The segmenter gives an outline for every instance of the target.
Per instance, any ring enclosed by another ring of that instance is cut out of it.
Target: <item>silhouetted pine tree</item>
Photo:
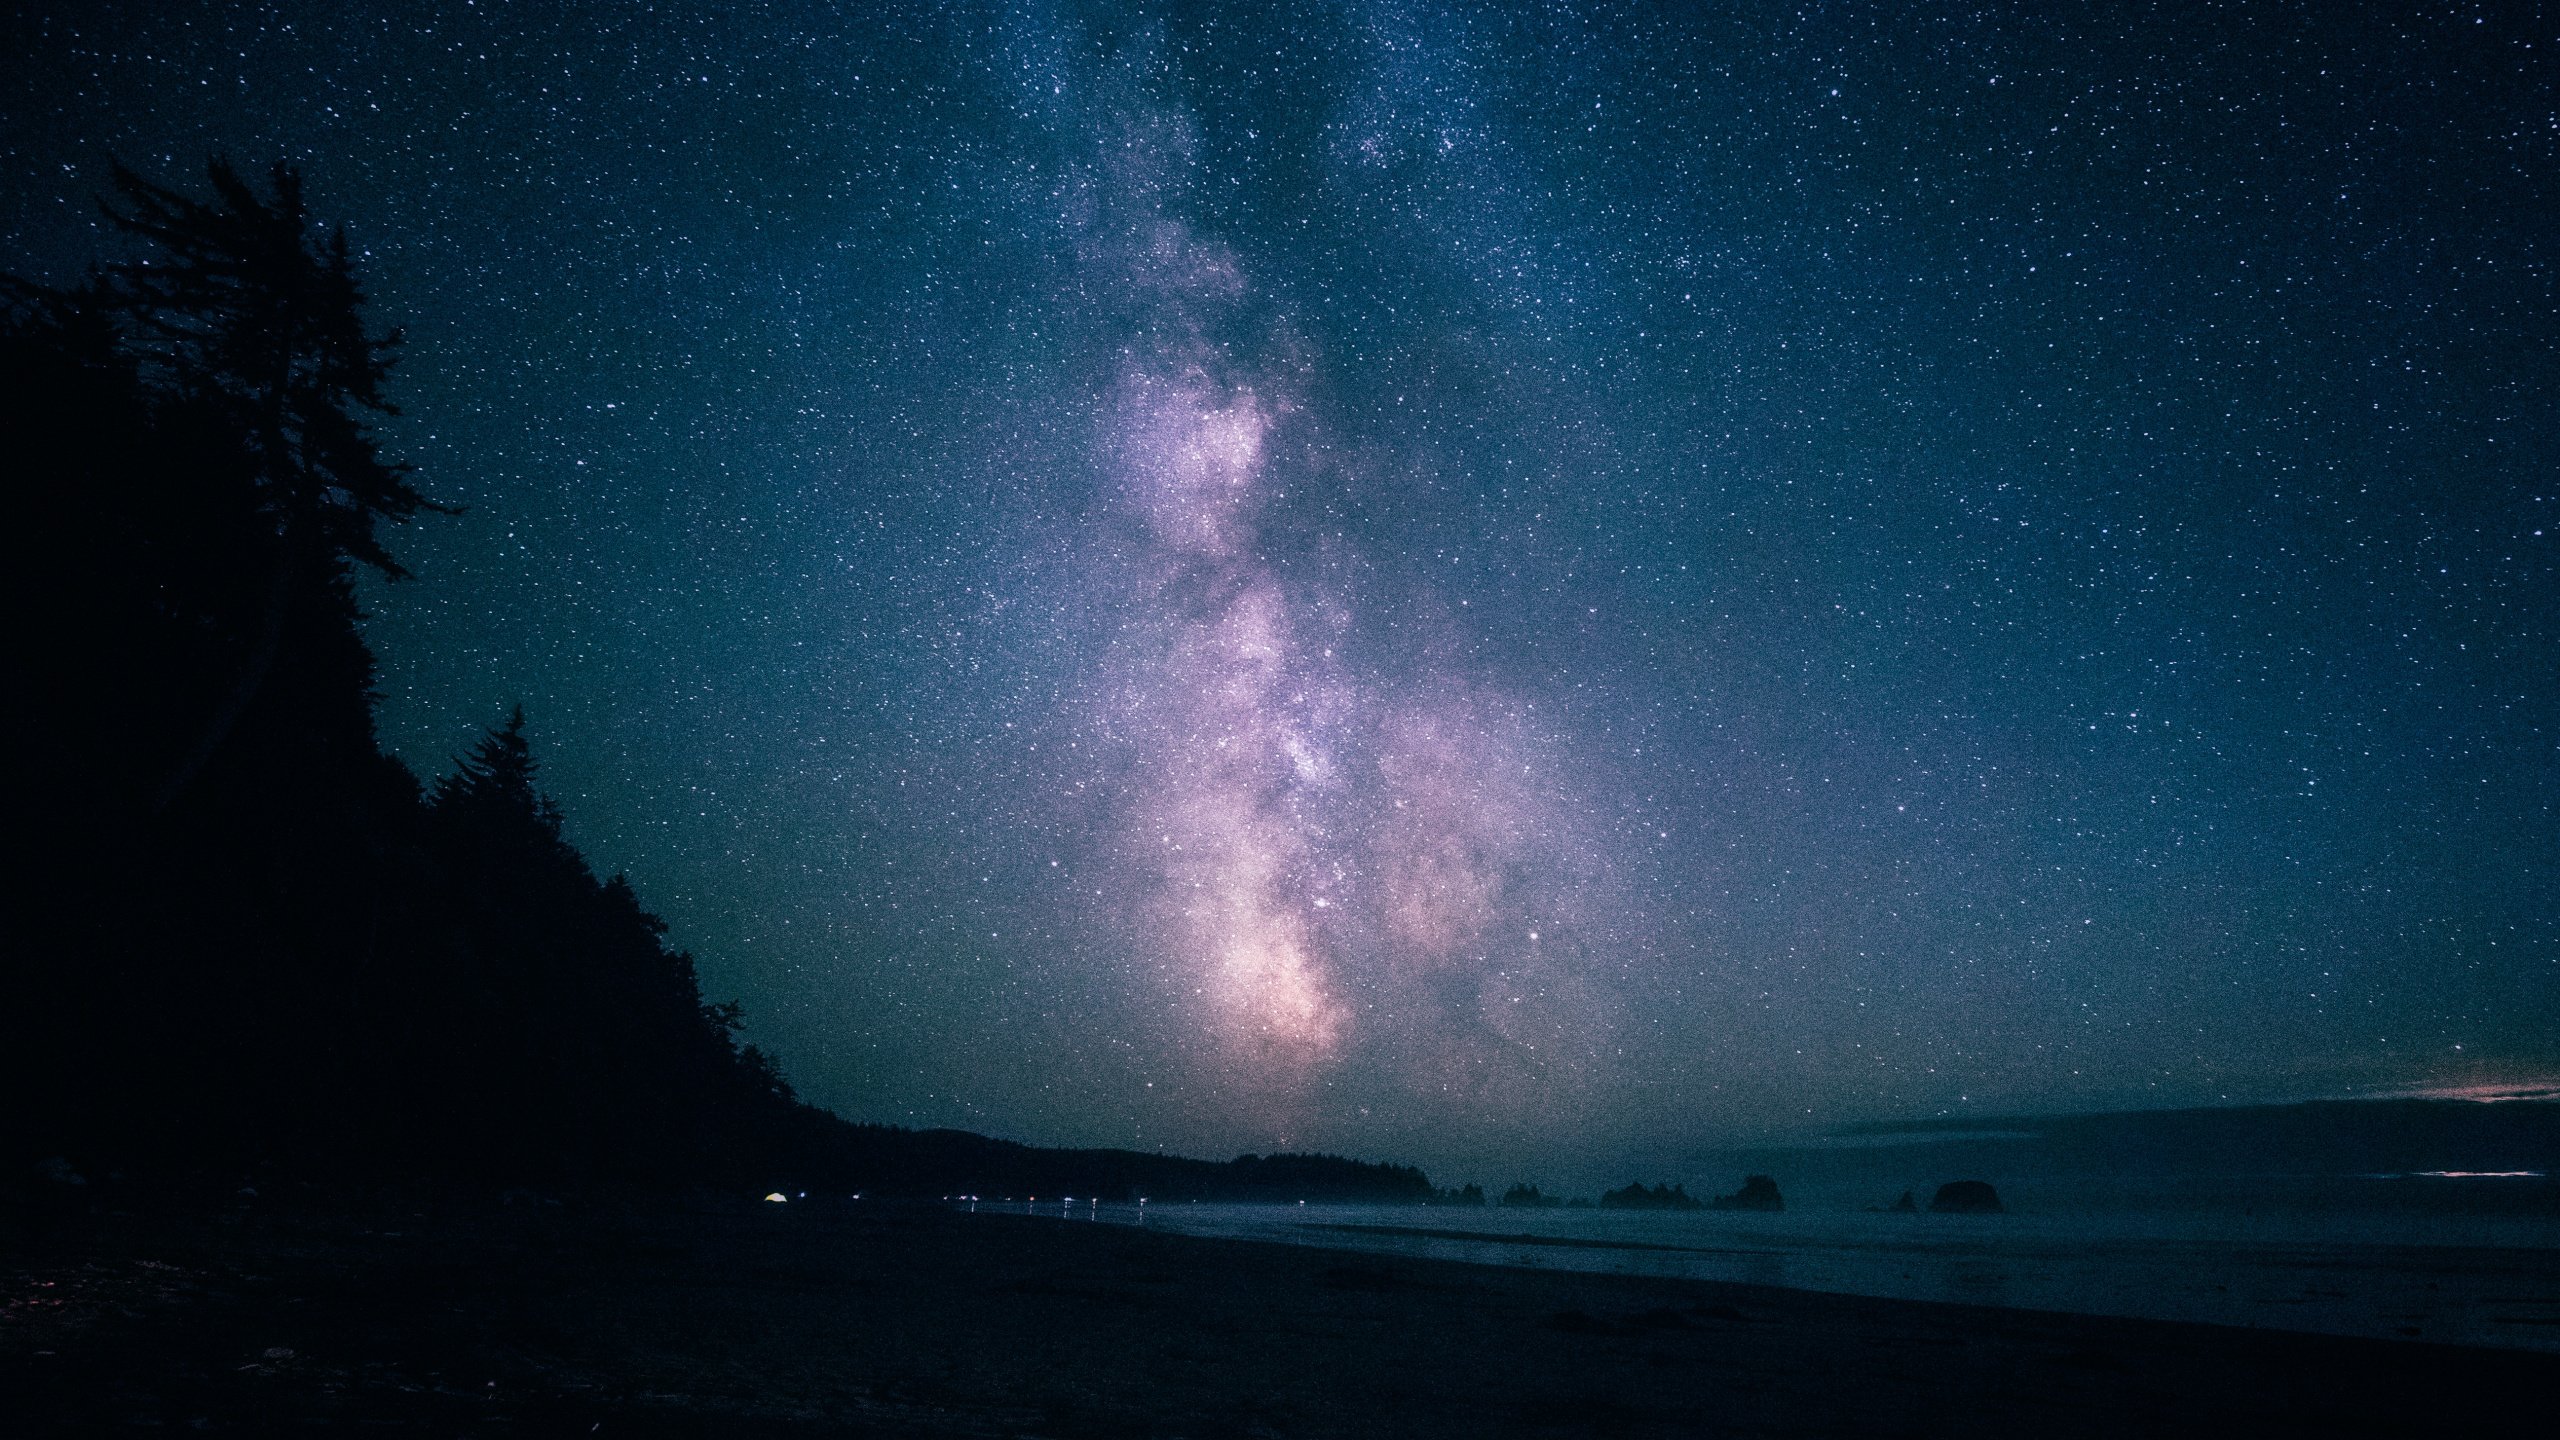
[[[455,772],[438,781],[433,792],[433,806],[448,823],[471,827],[479,844],[505,853],[511,861],[535,859],[584,871],[584,863],[562,838],[564,819],[556,803],[535,788],[537,766],[524,733],[525,717],[519,705],[503,728],[488,733],[467,755],[455,758]]]
[[[158,254],[109,268],[102,294],[138,324],[137,349],[170,399],[230,438],[252,510],[268,534],[267,581],[255,625],[223,691],[152,797],[155,814],[192,782],[259,691],[287,634],[293,605],[316,590],[328,595],[342,559],[360,562],[393,579],[406,575],[374,534],[377,520],[402,521],[433,505],[407,482],[409,467],[385,461],[362,416],[398,413],[381,390],[400,336],[369,333],[344,228],[320,243],[310,233],[299,174],[280,162],[270,174],[271,198],[263,199],[223,160],[214,159],[207,174],[220,203],[208,205],[149,182],[119,164],[112,176],[129,209],[104,208],[119,230],[152,242]]]
[[[7,528],[18,640],[10,650],[11,741],[19,753],[48,756],[15,818],[44,839],[39,862],[11,873],[15,992],[0,1001],[14,1121],[36,1128],[193,1136],[311,1131],[344,1091],[323,1072],[347,1059],[348,968],[373,958],[417,802],[415,782],[373,744],[369,656],[358,634],[347,560],[385,561],[369,525],[425,505],[372,449],[355,412],[381,408],[382,344],[365,338],[344,244],[325,254],[303,243],[299,188],[284,171],[269,205],[216,163],[217,206],[200,206],[118,171],[136,211],[118,220],[157,252],[64,291],[11,282],[0,340],[0,390],[22,523]],[[184,786],[197,803],[152,824]]]
[[[298,178],[280,166],[263,198],[217,160],[204,204],[117,170],[118,228],[155,249],[69,290],[0,285],[0,425],[10,437],[19,524],[0,528],[18,619],[6,657],[8,739],[23,763],[14,819],[33,856],[8,869],[0,999],[0,1162],[55,1154],[220,1161],[292,1156],[426,1169],[692,1175],[845,1144],[846,1126],[797,1103],[772,1058],[736,1045],[737,1007],[703,1003],[695,967],[621,876],[599,883],[544,793],[520,709],[429,792],[377,745],[351,568],[401,575],[376,528],[432,508],[376,449],[364,419],[391,410],[381,390],[394,338],[366,331],[348,244],[310,238]]]
[[[520,710],[482,739],[434,789],[430,813],[454,979],[469,978],[479,1012],[476,1075],[455,1079],[455,1093],[472,1092],[476,1134],[531,1156],[577,1156],[589,1169],[675,1170],[702,1164],[747,1107],[788,1105],[789,1088],[761,1054],[732,1048],[737,1007],[704,1005],[692,957],[664,946],[665,922],[643,910],[624,876],[600,883],[562,835],[562,812],[536,785],[537,768]]]

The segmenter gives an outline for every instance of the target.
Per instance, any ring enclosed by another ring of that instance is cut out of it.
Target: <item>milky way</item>
[[[1252,296],[1253,278],[1233,250],[1185,222],[1184,163],[1199,143],[1189,115],[1115,113],[1100,173],[1079,177],[1080,257],[1096,293],[1125,297],[1125,326],[1095,442],[1115,547],[1090,562],[1123,609],[1083,731],[1116,741],[1115,854],[1086,924],[1142,956],[1185,1026],[1209,1042],[1189,1055],[1187,1080],[1282,1144],[1326,1129],[1329,1090],[1350,1074],[1403,1114],[1503,1109],[1523,1120],[1550,1118],[1602,1069],[1609,995],[1560,932],[1601,897],[1559,854],[1578,821],[1523,732],[1525,705],[1480,676],[1425,655],[1385,685],[1368,680],[1332,643],[1364,625],[1360,602],[1327,578],[1370,559],[1339,533],[1302,545],[1273,520],[1288,491],[1379,487],[1300,403],[1324,356]]]
[[[632,883],[810,1098],[852,1118],[1211,1155],[1287,1146],[1420,1162],[1444,1182],[1535,1177],[1560,1156],[1681,1159],[1733,1137],[1890,1119],[2509,1087],[2560,1073],[2560,747],[2560,517],[2552,39],[2499,15],[2272,5],[2108,17],[2027,5],[1964,8],[979,5],[374,8],[281,1],[33,17],[7,81],[0,268],[66,282],[113,243],[94,215],[111,154],[186,187],[208,151],[301,164],[320,214],[347,223],[379,322],[409,332],[384,445],[464,513],[389,537],[417,581],[367,590],[385,744],[429,776],[519,701],[576,843]]]

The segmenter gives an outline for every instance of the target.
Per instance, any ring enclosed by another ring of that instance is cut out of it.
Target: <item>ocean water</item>
[[[1777,1214],[1339,1205],[1041,1203],[1028,1211],[1072,1223],[1136,1224],[1173,1233],[1273,1241],[1387,1256],[1737,1282],[1838,1293],[2560,1352],[2560,1214],[2545,1176],[2325,1176],[2084,1180],[1989,1177],[2010,1212],[1998,1215],[1897,1214],[1863,1209],[1873,1191],[1789,1194],[1789,1209]],[[980,1208],[1024,1213],[1020,1202]]]

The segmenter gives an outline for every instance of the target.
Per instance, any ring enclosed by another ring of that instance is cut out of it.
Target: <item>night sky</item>
[[[119,243],[95,216],[111,157],[196,194],[207,154],[293,163],[362,254],[374,322],[409,332],[384,438],[432,497],[470,507],[388,537],[417,580],[366,589],[385,743],[428,776],[520,702],[576,844],[633,883],[809,1098],[849,1118],[1200,1155],[1315,1148],[1498,1181],[1519,1158],[1818,1131],[1867,1121],[2537,1086],[2560,1074],[2560,695],[2559,30],[2527,8],[1740,6],[1673,20],[1649,7],[333,4],[60,6],[10,22],[0,268],[65,283]]]

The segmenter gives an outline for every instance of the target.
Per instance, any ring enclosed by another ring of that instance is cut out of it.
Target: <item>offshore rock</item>
[[[2004,1209],[1993,1187],[1986,1182],[1969,1180],[1946,1183],[1940,1187],[1929,1208],[1932,1214],[2004,1214]]]
[[[1765,1175],[1748,1175],[1741,1189],[1735,1194],[1717,1197],[1712,1202],[1711,1208],[1718,1211],[1745,1211],[1778,1212],[1785,1210],[1784,1203],[1773,1178]]]
[[[1704,1208],[1700,1201],[1686,1194],[1684,1186],[1678,1185],[1667,1187],[1656,1185],[1649,1190],[1640,1182],[1632,1182],[1625,1190],[1605,1192],[1598,1202],[1600,1208],[1678,1210],[1695,1210]]]

